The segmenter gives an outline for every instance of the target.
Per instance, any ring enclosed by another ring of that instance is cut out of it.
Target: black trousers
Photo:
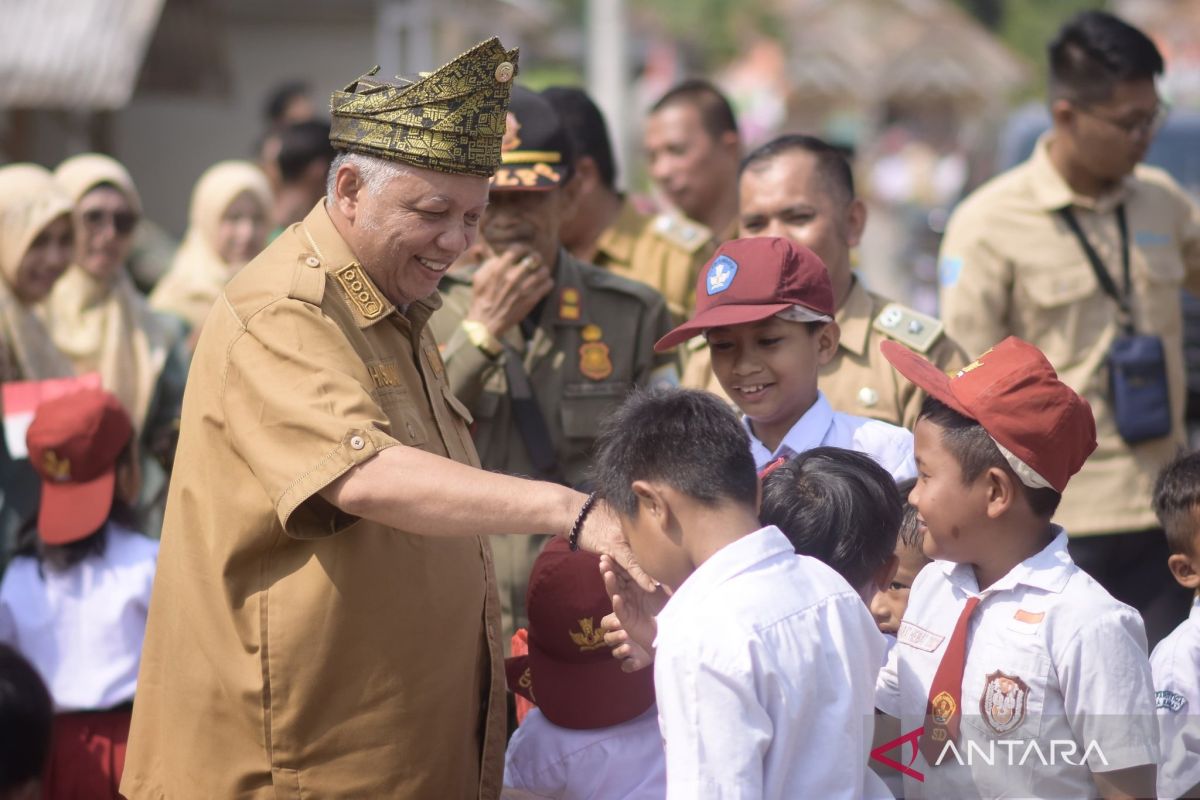
[[[1189,615],[1193,592],[1179,586],[1166,566],[1169,553],[1163,529],[1155,529],[1099,535],[1070,537],[1069,553],[1077,565],[1092,576],[1116,599],[1137,609],[1143,617],[1150,650],[1169,634]]]

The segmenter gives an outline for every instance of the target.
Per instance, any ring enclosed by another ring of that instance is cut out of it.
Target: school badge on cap
[[[706,285],[707,294],[711,296],[724,291],[729,288],[738,270],[738,263],[731,258],[723,255],[715,259],[710,266],[707,274]]]

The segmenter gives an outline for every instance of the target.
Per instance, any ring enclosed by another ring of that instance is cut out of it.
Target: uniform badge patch
[[[946,256],[941,259],[938,265],[938,276],[940,285],[944,287],[949,287],[954,285],[958,282],[963,266],[963,259],[959,257]]]
[[[592,324],[588,324],[582,329],[581,334],[582,339],[586,342],[594,342],[602,340],[602,330],[598,325]]]
[[[576,321],[581,318],[580,297],[579,290],[569,287],[563,289],[560,295],[559,317],[563,320]]]
[[[602,342],[586,342],[579,347],[580,371],[585,377],[595,381],[600,381],[606,379],[613,373],[614,369],[609,346]]]
[[[368,320],[373,320],[382,315],[385,309],[385,303],[376,289],[357,263],[352,263],[334,273],[347,297],[363,317]]]
[[[1163,690],[1155,692],[1156,709],[1165,709],[1177,714],[1187,706],[1187,698],[1180,694],[1167,690]]]
[[[897,641],[925,652],[934,652],[945,639],[945,637],[922,628],[906,621],[902,621],[897,634]]]
[[[729,288],[738,270],[738,264],[732,259],[724,255],[715,259],[709,268],[706,278],[706,293],[711,296],[722,292]]]
[[[947,725],[957,710],[957,705],[952,695],[948,691],[943,691],[934,698],[931,703],[931,715],[933,722],[939,725]]]
[[[1008,675],[999,670],[986,676],[984,690],[980,700],[980,709],[983,719],[996,734],[1005,734],[1020,726],[1025,718],[1029,687],[1020,677]]]

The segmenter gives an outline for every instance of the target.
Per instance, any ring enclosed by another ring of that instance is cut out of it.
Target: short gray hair
[[[339,168],[346,163],[356,167],[360,177],[369,194],[375,194],[393,179],[411,174],[410,170],[403,164],[377,157],[354,152],[339,152],[332,162],[327,176],[326,196],[329,201],[335,197],[336,178]]]

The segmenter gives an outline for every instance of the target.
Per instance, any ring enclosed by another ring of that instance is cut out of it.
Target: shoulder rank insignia
[[[354,262],[337,270],[334,274],[347,297],[360,314],[367,320],[374,320],[383,314],[386,305],[375,286],[366,275],[358,263]]]
[[[874,330],[894,340],[919,353],[926,353],[940,337],[944,329],[943,323],[935,318],[918,312],[901,304],[892,302],[888,304],[876,318],[873,323]]]
[[[652,224],[653,230],[662,238],[679,248],[689,253],[694,253],[710,240],[712,235],[708,228],[702,224],[680,218],[672,214],[662,213],[655,217]]]
[[[580,294],[579,290],[573,287],[565,287],[560,293],[559,316],[561,320],[572,321],[578,321],[581,317]]]

